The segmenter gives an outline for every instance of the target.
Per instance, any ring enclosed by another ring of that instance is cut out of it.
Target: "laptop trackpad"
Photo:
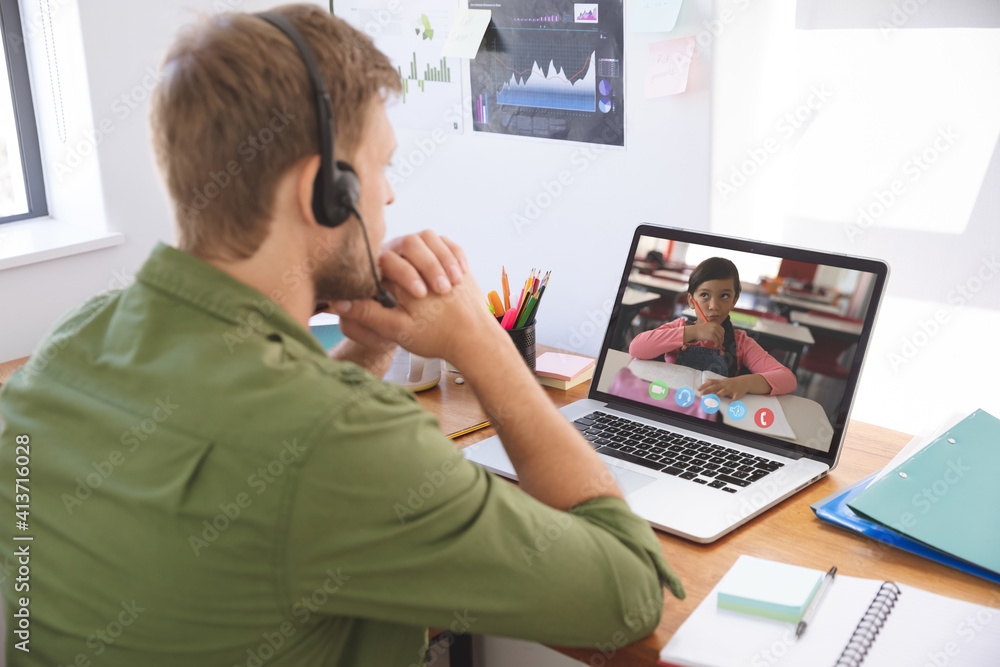
[[[632,493],[656,481],[655,477],[650,476],[620,467],[616,465],[603,461],[615,479],[623,494],[627,497]]]

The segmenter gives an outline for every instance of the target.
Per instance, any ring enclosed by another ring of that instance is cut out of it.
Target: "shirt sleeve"
[[[794,391],[797,385],[796,375],[779,362],[744,332],[738,330],[738,353],[743,366],[753,373],[762,375],[772,388],[770,395],[777,395],[790,393]]]
[[[594,644],[622,631],[631,642],[649,634],[658,624],[663,608],[663,583],[680,599],[684,588],[662,557],[661,545],[647,523],[632,513],[622,499],[596,497],[566,512],[552,509],[463,457],[454,444],[441,433],[436,418],[420,409],[414,398],[391,389],[378,389],[344,409],[314,446],[301,470],[291,507],[286,547],[289,604],[311,593],[336,574],[340,581],[321,613],[366,618],[408,625],[450,628],[482,634],[495,634],[566,646]]]
[[[680,348],[683,344],[684,328],[684,321],[682,318],[667,323],[653,330],[644,332],[636,336],[632,341],[629,348],[629,353],[632,358],[641,359],[652,359]]]

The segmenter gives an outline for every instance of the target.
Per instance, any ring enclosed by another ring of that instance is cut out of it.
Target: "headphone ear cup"
[[[341,208],[346,209],[345,220],[357,205],[360,197],[360,181],[356,172],[350,164],[342,161],[335,162],[334,177],[334,188],[337,194],[337,201]]]
[[[312,204],[314,215],[318,223],[327,227],[336,227],[348,220],[357,204],[360,194],[360,182],[355,171],[352,166],[344,162],[336,162],[328,181],[324,176],[324,169],[319,169],[314,183]]]

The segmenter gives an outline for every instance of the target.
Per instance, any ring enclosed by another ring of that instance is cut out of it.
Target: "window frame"
[[[0,25],[11,93],[28,209],[26,213],[0,217],[0,224],[48,216],[48,211],[41,154],[32,94],[20,12],[17,0],[0,0]]]

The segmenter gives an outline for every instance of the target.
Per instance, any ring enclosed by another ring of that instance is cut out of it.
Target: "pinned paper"
[[[674,29],[679,15],[683,0],[639,0],[629,5],[632,18],[631,27],[632,32],[668,32]]]
[[[695,42],[695,37],[687,37],[679,39],[650,44],[645,90],[645,99],[677,94],[686,91],[690,66],[694,54]]]
[[[457,9],[455,15],[454,22],[442,55],[446,57],[475,58],[484,34],[491,20],[491,10],[475,9]]]

